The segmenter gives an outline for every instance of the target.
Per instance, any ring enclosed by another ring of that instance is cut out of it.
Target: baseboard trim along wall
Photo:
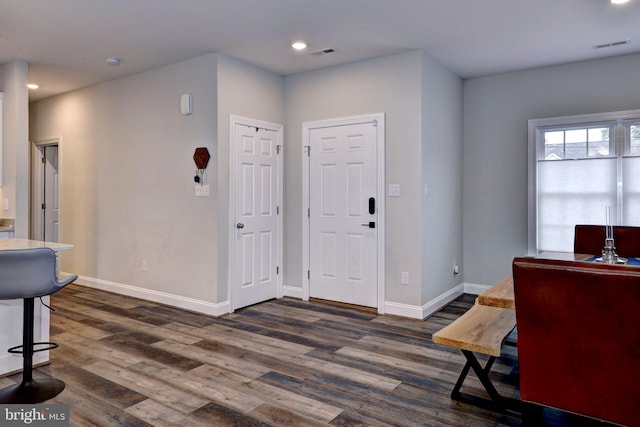
[[[230,303],[226,301],[221,303],[214,303],[167,293],[84,276],[79,276],[77,283],[84,286],[164,304],[200,313],[215,316],[221,316],[229,313]],[[430,316],[446,305],[465,293],[478,295],[486,290],[491,286],[469,283],[463,283],[421,306],[417,306],[386,301],[384,305],[385,314],[388,314],[417,319],[424,319]],[[291,286],[285,286],[283,294],[288,297],[303,299],[302,288]],[[62,272],[60,276],[65,276],[70,274]]]
[[[385,302],[385,314],[389,314],[418,319],[424,319],[430,316],[460,296],[464,293],[479,295],[491,286],[468,283],[463,283],[439,296],[420,307],[410,305],[391,302]]]
[[[470,294],[478,295],[482,293],[491,287],[490,285],[485,285],[470,283],[464,283],[464,292]]]
[[[212,316],[221,316],[229,313],[229,302],[214,303],[153,290],[133,286],[84,276],[79,276],[75,283],[92,288],[103,290],[115,293],[160,303]]]
[[[286,297],[290,297],[299,299],[303,300],[303,289],[300,287],[293,286],[289,285],[284,285],[283,288],[283,295]]]

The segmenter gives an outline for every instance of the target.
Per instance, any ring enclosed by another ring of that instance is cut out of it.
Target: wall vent
[[[309,52],[312,55],[323,55],[330,54],[335,52],[335,50],[336,49],[328,47],[330,48],[325,48],[316,50]]]
[[[628,45],[631,43],[630,39],[628,40],[619,41],[607,43],[602,44],[594,45],[594,49],[599,49],[615,47],[626,45]]]

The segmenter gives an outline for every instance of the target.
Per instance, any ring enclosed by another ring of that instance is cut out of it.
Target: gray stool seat
[[[0,250],[0,300],[24,299],[23,326],[23,342],[21,346],[14,347],[9,351],[18,353],[17,348],[22,348],[23,360],[23,375],[21,383],[0,390],[0,404],[31,403],[38,403],[52,398],[61,392],[65,386],[64,382],[53,378],[37,381],[32,378],[34,345],[43,344],[51,345],[54,343],[34,343],[34,298],[53,294],[77,279],[77,275],[68,276],[59,282],[56,276],[56,254],[51,248],[36,248],[34,249]],[[48,347],[40,350],[45,350],[53,347]]]

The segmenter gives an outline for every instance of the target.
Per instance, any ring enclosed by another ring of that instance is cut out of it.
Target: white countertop
[[[7,239],[3,240],[0,240],[0,250],[30,249],[37,248],[47,247],[52,249],[57,252],[60,251],[70,250],[74,248],[74,246],[70,244],[58,243],[34,240],[24,239]]]

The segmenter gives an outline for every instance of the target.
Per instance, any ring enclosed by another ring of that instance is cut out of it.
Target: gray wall
[[[92,277],[210,301],[224,301],[227,297],[228,190],[228,114],[236,114],[285,125],[285,286],[301,287],[301,124],[307,121],[362,114],[385,112],[387,121],[387,183],[401,184],[401,198],[387,198],[387,300],[412,306],[423,304],[455,287],[463,278],[452,276],[453,260],[461,264],[465,283],[491,284],[510,272],[510,259],[527,251],[527,119],[640,108],[640,54],[464,80],[462,87],[459,79],[420,50],[282,78],[233,59],[213,54],[44,100],[30,105],[31,140],[63,137],[63,219],[61,239],[75,243],[77,249],[63,256],[63,269]],[[207,169],[206,181],[213,187],[211,198],[193,197],[193,148],[209,146],[215,167]],[[2,188],[11,205],[23,206],[28,195],[26,149],[20,144],[20,154],[6,170],[16,174],[16,183]],[[179,95],[186,92],[194,94],[194,115],[186,117],[179,115]],[[399,284],[401,271],[409,271],[412,283],[406,287]],[[6,64],[0,67],[5,85],[8,74],[26,77],[26,73],[8,73]],[[140,260],[147,259],[150,271],[141,273]],[[28,212],[20,212],[15,215],[27,225]],[[17,99],[26,104],[26,88]],[[424,185],[429,184],[430,196],[424,196]],[[460,149],[460,122],[463,142]]]
[[[527,254],[527,123],[529,119],[635,109],[640,108],[640,54],[631,55],[464,80],[463,132],[464,136],[463,168],[464,282],[489,285],[510,273],[512,257]]]
[[[422,52],[416,51],[283,78],[224,55],[209,55],[32,103],[31,140],[61,137],[62,191],[62,212],[61,239],[77,246],[67,257],[62,269],[101,281],[215,303],[227,301],[229,217],[228,169],[229,153],[229,114],[233,114],[285,125],[285,189],[284,200],[285,246],[284,285],[301,288],[301,127],[306,121],[382,112],[386,113],[386,183],[401,184],[401,198],[386,198],[387,228],[387,300],[415,307],[455,286],[451,273],[453,259],[461,259],[460,210],[460,80]],[[211,187],[211,198],[195,198],[192,178],[195,173],[192,158],[194,147],[207,146],[214,157],[204,179]],[[423,266],[425,252],[433,240],[447,239],[446,260],[432,270]],[[193,94],[194,114],[186,117],[179,114],[179,97],[186,91]],[[426,223],[432,215],[449,217],[448,225]],[[432,200],[423,196],[423,184],[429,181],[435,190]],[[400,285],[400,271],[409,271],[411,285]],[[141,272],[141,260],[147,260],[148,272]]]
[[[0,86],[4,92],[2,117],[2,188],[0,201],[7,200],[10,208],[6,211],[2,210],[1,216],[15,219],[15,238],[29,238],[29,149],[28,128],[29,124],[27,79],[28,75],[28,63],[19,59],[3,65]]]
[[[221,248],[218,257],[220,263],[218,278],[220,283],[227,284],[229,275],[228,269],[229,255],[226,245],[228,241],[231,224],[229,217],[231,199],[228,191],[229,187],[230,135],[230,115],[236,115],[273,123],[284,124],[284,107],[283,78],[277,75],[227,56],[219,55],[218,60],[218,148],[218,191],[220,200],[225,202],[218,204],[218,236]],[[226,301],[228,297],[228,286],[219,286],[218,301]]]
[[[229,113],[277,122],[282,120],[282,78],[239,61],[217,54],[211,54],[36,102],[31,105],[31,140],[40,140],[61,136],[62,208],[61,241],[75,244],[75,249],[67,254],[63,269],[102,283],[133,287],[176,296],[178,300],[223,303],[227,300],[228,257],[227,253],[229,198],[228,191]],[[207,147],[212,156],[203,181],[210,186],[210,197],[194,197],[194,171],[193,152],[196,147]],[[193,95],[193,114],[185,117],[180,112],[180,97],[185,92]],[[141,272],[141,260],[147,260],[148,272]]]
[[[400,184],[401,197],[386,197],[386,301],[415,307],[460,283],[462,278],[454,279],[451,273],[453,258],[462,258],[460,205],[461,149],[461,83],[459,79],[420,51],[406,53],[285,77],[285,112],[286,116],[285,139],[286,154],[285,161],[285,286],[301,288],[302,180],[302,122],[373,113],[386,113],[386,184]],[[446,279],[440,266],[430,271],[423,267],[423,250],[435,247],[429,243],[444,238],[449,239],[452,246],[446,248]],[[423,194],[423,183],[429,179],[437,195],[427,201]],[[447,217],[447,224],[425,224],[424,220],[430,215]],[[400,285],[401,271],[410,272],[410,285]],[[442,161],[451,161],[446,166]]]
[[[423,129],[422,166],[422,251],[422,304],[426,304],[444,294],[462,282],[462,274],[454,275],[453,270],[454,263],[462,267],[462,240],[463,236],[462,221],[462,80],[429,56],[423,55],[423,98],[422,125]],[[424,185],[428,186],[428,195],[425,195]]]
[[[62,176],[62,219],[60,240],[75,244],[63,265],[63,270],[91,278],[208,301],[216,301],[216,225],[213,219],[217,201],[215,192],[210,198],[195,198],[193,152],[196,147],[205,146],[215,153],[216,119],[216,55],[209,55],[36,102],[31,105],[31,140],[40,140],[60,136],[62,140],[61,162]],[[183,116],[180,112],[180,96],[184,93],[193,93],[193,116]],[[148,264],[148,272],[140,271],[143,258]],[[207,180],[211,178],[211,167],[207,172]]]

